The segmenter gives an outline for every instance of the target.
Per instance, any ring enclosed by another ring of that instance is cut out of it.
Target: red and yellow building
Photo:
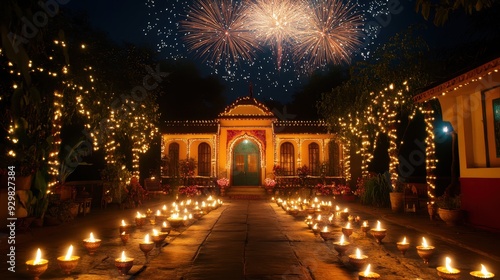
[[[162,158],[172,166],[181,159],[193,158],[198,163],[194,176],[202,178],[229,178],[231,186],[262,186],[266,177],[273,177],[273,167],[278,165],[283,169],[282,176],[297,176],[297,168],[307,165],[312,176],[320,176],[322,171],[326,176],[341,178],[343,173],[342,163],[343,153],[341,144],[335,136],[327,131],[327,123],[320,121],[305,121],[281,120],[267,107],[253,98],[248,96],[239,98],[232,104],[226,107],[224,111],[215,120],[183,121],[168,121],[162,129]],[[168,177],[172,175],[172,171],[162,170],[162,177]]]
[[[475,226],[500,231],[500,219],[496,213],[500,213],[500,73],[500,58],[491,61],[428,90],[415,97],[415,102],[425,102],[432,99],[438,98],[442,110],[443,120],[450,123],[455,133],[458,146],[460,178],[459,179],[461,191],[462,207],[466,212],[467,222]]]

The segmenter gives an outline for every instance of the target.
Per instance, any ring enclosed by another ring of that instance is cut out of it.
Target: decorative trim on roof
[[[232,118],[237,117],[242,118],[242,117],[246,118],[259,117],[275,117],[273,113],[264,104],[259,102],[255,98],[248,96],[238,98],[235,102],[225,108],[224,112],[220,113],[218,117],[225,118]],[[252,111],[255,113],[247,113],[244,111]]]
[[[274,128],[274,132],[279,134],[280,133],[298,133],[302,134],[319,133],[329,133],[328,129],[328,125],[325,121],[321,120],[313,121],[305,121],[295,120],[297,121],[289,120],[282,120],[273,122]]]
[[[162,124],[161,129],[163,133],[185,134],[186,133],[216,133],[219,125],[219,120],[187,120],[185,121],[166,121]]]
[[[440,95],[446,95],[446,93],[456,90],[473,82],[480,80],[485,76],[498,71],[500,67],[500,58],[497,58],[480,66],[463,74],[456,77],[428,90],[417,95],[412,99],[417,103],[424,102],[432,98],[435,98]]]

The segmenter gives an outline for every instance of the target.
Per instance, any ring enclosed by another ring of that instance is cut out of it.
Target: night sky
[[[180,21],[184,19],[189,7],[194,1],[165,0],[161,1],[143,0],[124,0],[119,2],[109,1],[87,0],[89,1],[72,1],[66,6],[71,9],[87,13],[90,21],[93,26],[108,33],[111,39],[118,43],[129,42],[139,45],[146,45],[159,52],[159,58],[173,59],[186,58],[194,61],[203,75],[215,74],[226,87],[226,93],[229,102],[248,93],[248,84],[253,83],[254,95],[261,100],[273,99],[285,102],[289,101],[294,93],[299,90],[308,80],[308,74],[299,73],[293,63],[289,63],[285,60],[282,68],[278,71],[271,51],[263,51],[253,65],[242,64],[237,67],[228,75],[226,69],[214,68],[207,65],[185,46],[182,32],[177,30]],[[367,22],[376,23],[378,30],[370,32],[365,30],[365,41],[369,40],[373,43],[369,45],[363,44],[364,48],[360,48],[351,56],[352,61],[363,59],[378,46],[387,41],[389,37],[413,24],[422,24],[427,27],[424,36],[430,46],[435,48],[450,47],[458,41],[466,38],[467,29],[458,28],[466,25],[460,15],[451,18],[445,27],[436,28],[432,23],[424,20],[421,15],[416,13],[414,7],[414,0],[371,0],[372,6],[362,8],[365,17],[364,26]],[[396,3],[397,13],[387,14],[387,2]]]

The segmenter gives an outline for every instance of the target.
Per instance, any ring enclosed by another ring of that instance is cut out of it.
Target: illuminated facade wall
[[[500,57],[416,96],[416,102],[425,102],[433,98],[438,98],[442,109],[443,120],[449,122],[456,133],[456,138],[458,142],[460,173],[460,184],[462,196],[462,209],[467,211],[467,222],[479,227],[500,231],[500,220],[496,215],[500,210],[498,199],[500,195],[500,65]]]
[[[267,107],[251,97],[242,97],[226,108],[216,120],[168,122],[162,132],[162,156],[167,157],[169,150],[169,145],[173,143],[179,144],[179,159],[193,158],[198,161],[198,146],[202,143],[208,143],[211,148],[211,177],[219,178],[226,177],[232,180],[235,162],[234,155],[234,150],[240,143],[249,142],[258,147],[258,174],[259,178],[258,185],[262,185],[265,177],[272,177],[273,165],[280,165],[280,146],[287,142],[293,144],[295,168],[305,165],[310,166],[309,148],[311,143],[316,143],[319,148],[319,157],[318,162],[326,162],[330,160],[329,146],[330,141],[336,141],[334,134],[328,133],[326,123],[319,121],[280,121]],[[338,153],[334,153],[339,157],[332,160],[340,167],[342,160],[342,143],[337,143]]]

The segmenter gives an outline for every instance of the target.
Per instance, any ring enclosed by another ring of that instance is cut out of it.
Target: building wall
[[[473,81],[456,88],[449,93],[438,97],[443,111],[443,120],[451,123],[457,135],[460,163],[460,181],[462,197],[462,207],[467,213],[467,222],[475,226],[500,231],[500,220],[497,215],[500,211],[500,204],[497,200],[500,196],[500,158],[494,152],[497,148],[494,137],[499,137],[493,129],[493,115],[491,109],[491,99],[500,98],[500,73],[493,72],[485,78]]]

